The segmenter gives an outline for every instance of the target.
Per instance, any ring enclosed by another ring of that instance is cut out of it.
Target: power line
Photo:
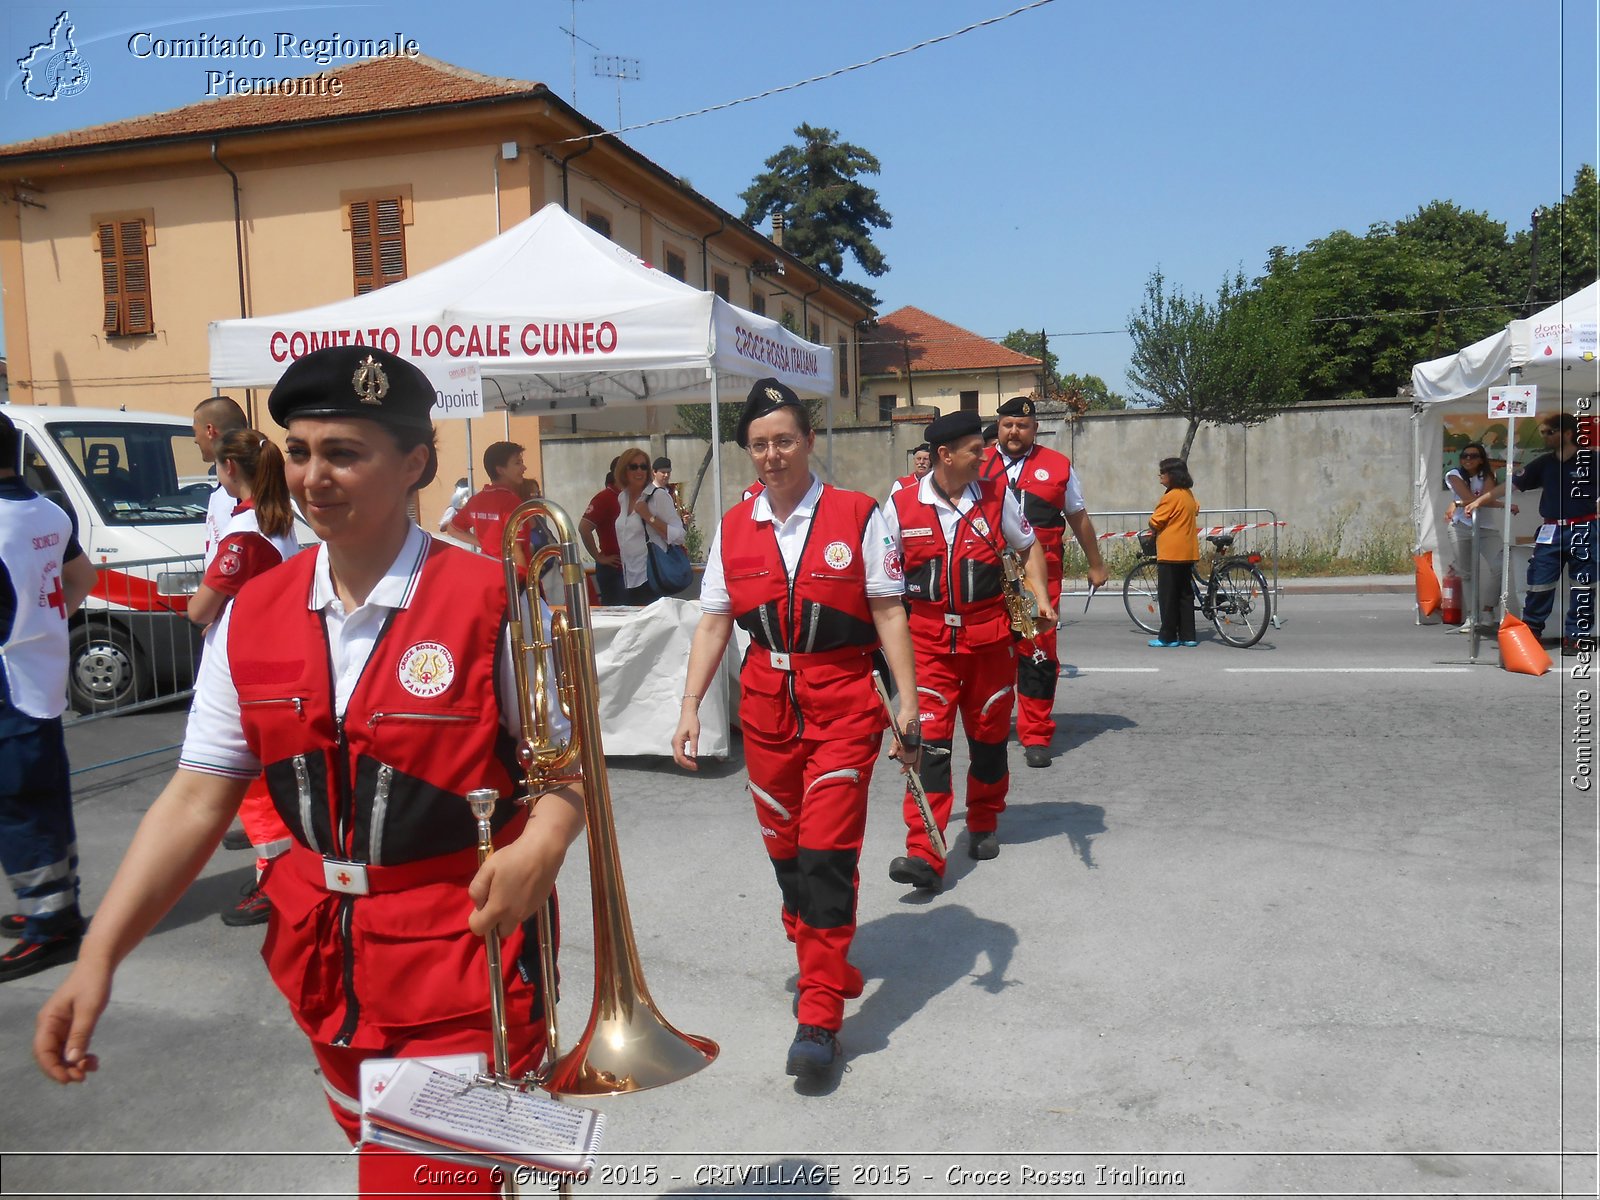
[[[890,52],[793,83],[766,90],[762,92],[668,117],[569,138],[551,144],[580,141],[599,136],[613,136],[658,126],[712,113],[791,91],[897,58],[945,41],[953,39],[981,28],[999,23],[1054,2],[1054,0],[1032,0],[1032,2],[1006,13],[979,21],[957,30],[930,38],[900,50]]]

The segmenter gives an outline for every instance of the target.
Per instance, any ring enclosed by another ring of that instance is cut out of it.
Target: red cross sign
[[[68,618],[65,602],[65,596],[59,575],[53,575],[50,581],[52,590],[45,594],[45,599],[48,606],[55,609],[64,621]]]
[[[348,872],[341,871],[336,877],[340,884],[348,886],[350,883],[352,878]]]

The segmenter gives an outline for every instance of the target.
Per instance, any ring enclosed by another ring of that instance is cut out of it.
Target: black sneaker
[[[1024,747],[1024,757],[1027,765],[1031,768],[1041,768],[1048,767],[1051,762],[1051,757],[1047,747],[1040,745],[1032,745]]]
[[[76,961],[81,943],[81,933],[40,941],[22,941],[0,958],[0,982],[27,977],[56,965]]]
[[[0,938],[11,939],[17,939],[22,936],[26,925],[26,918],[20,914],[8,914],[0,917]]]
[[[246,850],[252,847],[251,839],[242,827],[234,826],[225,833],[221,844],[223,848],[232,851]]]
[[[999,845],[996,831],[975,832],[969,831],[969,856],[976,860],[991,860],[997,857],[999,853]]]
[[[256,881],[243,888],[242,897],[236,905],[222,912],[221,919],[224,924],[233,927],[251,926],[262,924],[268,921],[271,911],[271,903]]]
[[[840,1052],[840,1046],[833,1032],[815,1025],[801,1024],[789,1049],[786,1064],[786,1074],[810,1081],[818,1081],[826,1077]]]
[[[942,890],[942,879],[932,865],[921,858],[902,856],[892,860],[889,870],[889,877],[895,882],[912,886],[922,890],[937,892]]]

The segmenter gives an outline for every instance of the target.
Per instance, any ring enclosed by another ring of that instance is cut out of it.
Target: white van
[[[99,573],[96,588],[72,622],[69,688],[72,706],[80,712],[104,712],[191,687],[200,652],[200,632],[185,617],[187,600],[197,586],[205,544],[205,514],[214,482],[195,442],[191,423],[170,414],[75,408],[6,405],[5,411],[21,434],[20,474],[28,486],[62,506],[73,518],[79,542]],[[304,525],[296,529],[302,543],[315,540]]]

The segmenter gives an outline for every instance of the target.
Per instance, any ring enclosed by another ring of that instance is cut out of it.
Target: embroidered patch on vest
[[[232,576],[238,573],[242,566],[241,560],[238,554],[230,551],[219,556],[217,564],[219,572],[225,576]]]
[[[853,552],[850,546],[844,541],[833,541],[824,549],[824,559],[828,566],[835,570],[846,570],[853,560]]]
[[[971,523],[976,532],[982,537],[989,537],[990,529],[985,517],[981,516],[974,516]]]
[[[452,654],[445,646],[432,642],[422,642],[414,645],[404,652],[399,661],[398,678],[402,686],[411,694],[421,698],[435,697],[445,692],[453,681],[455,670]]]
[[[902,557],[898,550],[890,549],[885,553],[884,562],[885,573],[891,580],[900,581],[904,577]]]
[[[1042,467],[1035,469],[1034,474],[1035,479],[1042,482],[1049,480],[1049,471]]]
[[[932,527],[918,527],[914,528],[906,528],[902,530],[902,537],[920,537],[931,536],[933,532]]]

